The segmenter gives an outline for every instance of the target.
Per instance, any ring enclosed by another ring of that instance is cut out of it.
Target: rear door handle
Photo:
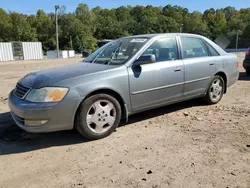
[[[216,65],[213,63],[208,64],[211,66],[212,66]]]

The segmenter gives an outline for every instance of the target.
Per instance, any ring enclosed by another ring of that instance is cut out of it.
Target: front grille
[[[30,88],[24,86],[18,83],[17,84],[15,90],[15,92],[16,96],[20,98],[24,98],[27,93],[30,89]]]

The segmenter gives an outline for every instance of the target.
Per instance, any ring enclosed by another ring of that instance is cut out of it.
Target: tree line
[[[98,40],[105,39],[114,39],[125,36],[141,34],[156,33],[181,32],[199,34],[214,40],[219,36],[223,35],[228,37],[231,41],[230,48],[235,48],[236,33],[239,32],[239,48],[245,48],[250,46],[250,8],[245,8],[238,10],[229,6],[225,8],[216,10],[212,8],[207,10],[203,13],[196,11],[191,12],[186,8],[179,6],[174,6],[168,5],[164,7],[144,6],[123,6],[118,8],[108,9],[103,9],[99,6],[91,9],[85,4],[79,4],[74,13],[66,13],[66,9],[63,5],[59,11],[58,16],[60,49],[70,49],[72,48],[78,52],[81,52],[88,49],[93,50],[97,49]],[[41,9],[37,11],[36,15],[28,15],[15,12],[7,12],[0,8],[0,41],[42,41],[44,51],[56,49],[55,24],[55,13],[46,13]]]

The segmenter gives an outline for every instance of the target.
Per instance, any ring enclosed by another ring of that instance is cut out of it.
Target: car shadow
[[[0,155],[5,155],[9,154],[22,153],[41,149],[45,148],[61,146],[72,145],[85,142],[89,142],[79,134],[76,130],[56,132],[50,133],[39,134],[33,133],[29,133],[17,127],[11,116],[9,112],[0,114]]]
[[[37,134],[29,133],[24,131],[17,127],[11,117],[10,112],[0,114],[0,155],[4,155],[21,153],[53,147],[57,147],[90,142],[82,137],[76,130],[56,132],[51,133]],[[122,121],[119,127],[124,126],[128,126],[131,124],[135,123],[149,119],[166,114],[184,109],[190,108],[194,106],[203,106],[202,100],[196,99],[194,100],[188,101],[173,105],[167,106],[130,116],[128,122]]]
[[[240,72],[239,76],[239,80],[242,81],[250,81],[250,76],[247,75],[246,72]]]
[[[197,106],[204,106],[205,104],[203,100],[199,98],[198,99],[194,99],[187,101],[182,102],[175,104],[170,105],[154,109],[136,114],[130,116],[128,122],[123,122],[122,121],[121,126],[127,126],[127,125],[135,123],[156,117],[164,115],[181,110],[191,108]]]

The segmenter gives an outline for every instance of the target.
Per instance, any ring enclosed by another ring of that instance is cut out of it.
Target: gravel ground
[[[16,127],[10,116],[7,101],[8,94],[20,77],[32,71],[36,71],[50,67],[59,66],[79,61],[81,59],[68,59],[66,60],[53,60],[10,62],[1,62],[0,67],[0,179],[0,187],[4,188],[17,187],[89,187],[97,188],[112,187],[147,187],[154,188],[205,187],[234,188],[239,187],[250,188],[250,77],[246,76],[241,66],[239,81],[229,89],[223,99],[218,105],[210,106],[205,106],[201,100],[194,100],[160,108],[132,116],[127,123],[123,122],[116,132],[107,138],[89,143],[75,131],[68,131],[45,134],[29,134]],[[242,56],[238,60],[242,63]]]

